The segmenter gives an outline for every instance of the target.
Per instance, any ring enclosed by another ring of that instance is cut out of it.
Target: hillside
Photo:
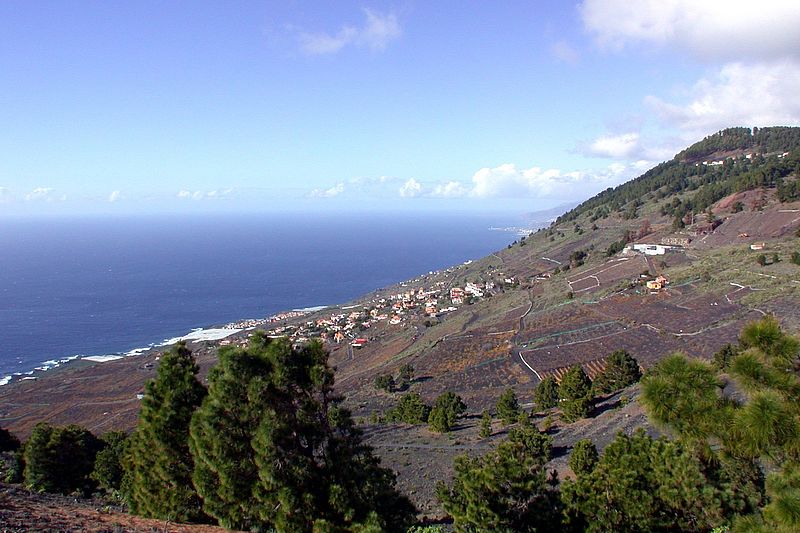
[[[529,410],[534,387],[546,376],[560,378],[570,365],[580,364],[592,378],[602,371],[609,353],[624,348],[646,369],[675,350],[707,359],[727,343],[735,343],[743,324],[773,313],[790,333],[800,332],[800,267],[789,260],[799,250],[800,206],[800,128],[731,128],[708,137],[626,184],[603,192],[558,217],[555,222],[482,259],[424,275],[364,296],[356,301],[299,316],[282,316],[258,325],[272,333],[288,335],[299,341],[316,335],[325,339],[336,374],[336,386],[385,463],[399,473],[399,483],[426,516],[441,516],[442,510],[433,498],[433,482],[452,476],[452,458],[461,452],[481,453],[505,433],[499,427],[489,441],[476,437],[481,410],[493,408],[502,392],[511,386]],[[160,353],[155,351],[99,365],[71,366],[0,388],[0,423],[24,439],[42,419],[56,425],[78,423],[99,434],[114,429],[130,430],[135,425],[143,383],[154,376]],[[601,449],[619,429],[628,433],[647,423],[635,401],[626,405],[617,396],[605,399],[591,419],[572,424],[557,422],[550,432],[560,450],[552,465],[565,472],[564,456],[577,439],[591,437]],[[444,391],[456,391],[466,402],[469,414],[455,432],[441,437],[422,426],[376,423],[410,389],[430,403]],[[218,345],[247,342],[246,329],[222,341],[190,343],[205,376],[215,361]],[[398,376],[402,366],[411,364],[415,372],[408,385],[389,392],[375,388],[376,376]],[[662,275],[659,288],[646,287]],[[756,261],[762,253],[767,260],[763,266]],[[624,394],[636,397],[635,387]]]

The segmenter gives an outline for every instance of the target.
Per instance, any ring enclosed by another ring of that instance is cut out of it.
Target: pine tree
[[[193,463],[188,444],[190,419],[207,392],[196,376],[199,369],[191,352],[182,341],[162,356],[156,378],[147,383],[137,428],[131,436],[123,462],[125,473],[122,486],[122,492],[132,512],[141,516],[178,521],[194,521],[204,519],[201,504],[192,484]]]
[[[450,391],[448,391],[437,397],[431,410],[428,419],[431,429],[440,433],[445,433],[451,431],[457,418],[466,411],[466,406],[460,396]]]
[[[552,445],[550,437],[542,434],[530,425],[511,429],[507,440],[500,443],[497,448],[482,457],[474,458],[464,455],[457,458],[454,465],[455,475],[451,488],[440,482],[437,486],[437,496],[445,509],[454,519],[455,530],[459,532],[471,532],[488,531],[505,533],[558,531],[560,523],[560,506],[555,472],[549,477],[545,465],[551,454]]]
[[[400,367],[398,380],[401,389],[406,389],[410,386],[414,379],[415,371],[414,367],[410,364],[407,363]]]
[[[492,430],[492,419],[487,409],[482,412],[481,424],[479,436],[482,438],[487,438],[491,436]]]
[[[558,404],[558,384],[553,376],[547,376],[537,385],[534,391],[534,401],[538,409],[542,410],[554,407]]]
[[[716,479],[727,516],[738,515],[733,530],[737,532],[795,532],[800,521],[800,477],[797,466],[800,455],[800,381],[796,373],[800,342],[783,333],[774,317],[767,317],[744,327],[740,337],[740,352],[730,360],[727,379],[735,379],[735,389],[744,393],[744,399],[731,399],[724,395],[723,381],[709,365],[676,354],[663,360],[643,379],[642,402],[651,418],[675,432],[681,441],[694,448],[705,460],[707,470],[718,461],[722,465],[721,474],[707,477]],[[767,462],[771,470],[766,486],[769,499],[765,507],[760,462]]]
[[[729,343],[728,343],[715,353],[712,358],[712,364],[717,370],[726,371],[729,367],[732,360],[738,355],[739,351],[736,347]]]
[[[96,455],[91,478],[97,482],[100,488],[110,492],[119,490],[124,473],[122,462],[127,440],[127,434],[122,431],[111,431],[101,436],[102,445],[103,447]]]
[[[405,531],[414,512],[410,502],[394,489],[394,473],[379,466],[379,461],[362,441],[362,435],[333,391],[333,373],[327,365],[327,354],[318,342],[295,350],[287,339],[272,340],[259,331],[246,348],[220,349],[218,365],[209,374],[209,393],[191,422],[191,447],[195,460],[194,483],[203,499],[205,511],[229,529],[293,531],[338,531],[349,528],[367,531]]]
[[[24,447],[24,483],[31,490],[66,494],[79,490],[86,494],[90,493],[96,485],[90,478],[94,463],[95,457],[101,446],[99,439],[86,429],[76,425],[70,425],[63,427],[54,427],[44,422],[36,425]]]
[[[516,394],[512,388],[507,388],[500,397],[496,406],[496,412],[498,417],[507,425],[513,424],[518,418],[520,413],[520,409]]]
[[[599,374],[593,384],[594,389],[599,393],[606,394],[618,391],[639,381],[642,375],[637,360],[631,356],[625,350],[616,350],[607,357],[606,362],[606,366],[603,372]]]
[[[568,461],[569,466],[577,476],[585,475],[591,473],[598,460],[598,452],[593,442],[588,439],[581,439],[575,443],[571,454]]]
[[[631,437],[620,433],[606,449],[594,468],[578,477],[574,482],[566,481],[562,484],[562,500],[569,525],[572,529],[589,532],[626,531],[707,531],[722,522],[723,510],[718,494],[705,478],[701,464],[680,444],[663,439],[653,440],[640,429]]]
[[[560,405],[563,419],[568,422],[573,422],[588,415],[591,407],[592,397],[592,385],[591,381],[580,365],[574,365],[564,374],[559,385],[559,391]]]
[[[428,421],[431,409],[422,399],[418,393],[414,392],[409,392],[402,396],[397,405],[387,413],[387,419],[393,421],[398,421],[410,424],[421,424]]]

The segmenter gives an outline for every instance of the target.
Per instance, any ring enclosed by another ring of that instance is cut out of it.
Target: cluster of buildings
[[[338,308],[331,314],[303,322],[283,323],[267,330],[267,334],[272,337],[288,337],[294,342],[301,343],[313,338],[337,344],[348,343],[355,348],[360,348],[368,344],[370,339],[369,331],[379,325],[386,327],[413,327],[414,320],[426,318],[432,319],[457,310],[460,305],[485,297],[486,292],[495,289],[495,284],[491,281],[480,284],[469,282],[462,287],[449,288],[444,281],[438,281],[427,287],[411,288],[391,294],[379,296],[361,305],[345,308]],[[283,322],[287,319],[299,316],[296,311],[265,319],[259,323],[247,324],[250,328],[263,325],[269,322]],[[238,326],[241,330],[244,324],[238,322],[229,326]]]

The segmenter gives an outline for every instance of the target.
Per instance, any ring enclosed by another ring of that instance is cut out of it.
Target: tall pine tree
[[[563,419],[568,422],[573,422],[588,415],[592,406],[592,384],[581,365],[574,365],[564,374],[559,385],[559,389],[560,405]]]
[[[193,418],[191,426],[191,447],[195,460],[194,483],[203,499],[205,511],[227,528],[260,530],[272,528],[284,532],[320,530],[367,529],[386,531],[404,531],[413,515],[413,505],[394,489],[394,473],[381,467],[355,426],[349,412],[341,407],[341,399],[333,393],[333,373],[327,364],[327,354],[318,342],[294,350],[287,339],[273,340],[258,332],[246,348],[221,349],[219,363],[209,375],[209,394]]]
[[[173,349],[162,356],[156,379],[148,382],[136,431],[131,436],[123,462],[126,471],[123,482],[122,491],[132,512],[143,516],[178,521],[196,521],[204,518],[200,501],[192,485],[193,463],[188,444],[189,426],[192,415],[206,394],[206,390],[196,377],[199,370],[191,351],[180,341]]]

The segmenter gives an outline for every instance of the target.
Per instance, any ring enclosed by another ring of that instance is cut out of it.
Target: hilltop
[[[494,406],[503,390],[512,387],[525,407],[531,408],[533,389],[546,376],[560,378],[568,367],[579,363],[591,378],[603,370],[608,354],[622,348],[635,357],[645,370],[675,350],[708,359],[727,343],[735,343],[743,324],[772,313],[791,334],[800,331],[800,267],[789,260],[800,248],[797,232],[800,227],[800,128],[731,128],[707,137],[628,183],[605,191],[562,214],[553,223],[484,258],[383,288],[347,304],[310,312],[284,314],[254,323],[230,325],[236,332],[223,340],[191,342],[204,376],[215,362],[218,346],[246,342],[252,326],[301,341],[313,337],[324,337],[336,373],[337,387],[385,463],[399,473],[399,483],[426,515],[442,514],[432,497],[433,481],[452,476],[452,458],[461,452],[481,453],[505,433],[498,427],[489,441],[477,438],[478,414]],[[154,376],[160,353],[155,351],[103,364],[72,367],[0,388],[0,424],[24,438],[39,420],[57,424],[78,423],[97,433],[134,427],[144,382]],[[593,418],[569,425],[558,421],[550,431],[560,449],[553,466],[564,470],[564,454],[577,439],[589,436],[602,448],[619,429],[628,432],[647,423],[636,403],[623,402],[638,395],[636,387],[603,400]],[[421,426],[376,422],[410,389],[429,403],[446,390],[458,393],[467,405],[468,415],[454,433],[440,437]],[[413,377],[391,391],[375,387],[377,376],[398,376],[403,365],[413,366]],[[534,419],[542,424],[547,412]]]

